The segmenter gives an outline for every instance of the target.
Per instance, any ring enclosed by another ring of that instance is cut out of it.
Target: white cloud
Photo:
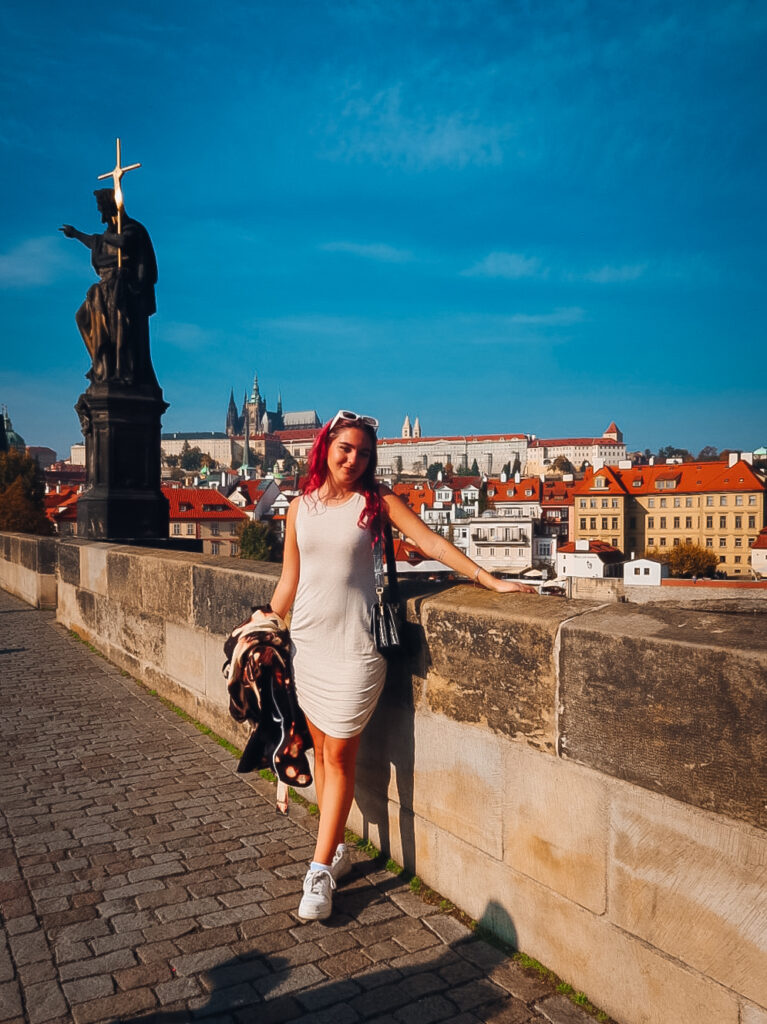
[[[413,259],[413,255],[408,251],[395,248],[385,244],[360,244],[348,242],[330,242],[319,247],[324,251],[346,253],[378,261],[396,263],[407,262]]]
[[[416,170],[444,166],[462,168],[472,164],[483,166],[501,164],[503,144],[509,134],[508,126],[484,122],[476,111],[456,109],[447,112],[407,103],[403,96],[402,82],[379,90],[369,97],[361,95],[359,86],[352,86],[338,115],[326,125],[326,133],[331,140],[325,155],[330,158],[367,159],[386,165],[402,165]]]
[[[540,259],[533,257],[526,257],[518,253],[502,252],[491,252],[487,257],[467,270],[462,271],[463,276],[496,277],[511,279],[534,277],[548,277],[548,269],[542,266]]]
[[[0,287],[5,289],[34,287],[49,284],[73,267],[73,260],[69,253],[61,247],[56,237],[42,237],[29,239],[5,253],[0,253]]]
[[[637,264],[633,265],[613,266],[607,265],[600,268],[588,271],[580,275],[574,274],[569,279],[601,284],[623,283],[636,280],[644,274],[647,268],[647,264]]]
[[[567,326],[584,321],[585,311],[579,307],[560,307],[549,313],[539,314],[515,314],[507,318],[508,323],[516,325],[549,326]]]

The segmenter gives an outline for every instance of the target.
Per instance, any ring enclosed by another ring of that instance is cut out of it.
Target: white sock
[[[331,871],[330,865],[324,864],[318,862],[312,861],[310,864],[310,870],[312,871],[323,870],[329,872]]]
[[[346,843],[342,842],[338,844],[336,849],[336,853],[344,853],[346,850]]]

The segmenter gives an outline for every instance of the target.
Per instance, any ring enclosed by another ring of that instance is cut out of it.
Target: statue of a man
[[[157,281],[157,264],[151,240],[145,227],[122,211],[121,232],[117,232],[118,220],[113,188],[103,188],[94,192],[105,229],[102,234],[87,235],[67,224],[59,229],[68,237],[77,239],[91,250],[91,260],[100,280],[89,288],[84,302],[76,314],[76,322],[92,360],[92,366],[88,375],[93,382],[116,381],[128,384],[157,386],[149,349],[149,318],[156,310],[154,287]]]

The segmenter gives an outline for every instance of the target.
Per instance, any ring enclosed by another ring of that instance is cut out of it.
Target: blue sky
[[[159,261],[158,312],[152,320],[153,359],[170,408],[163,421],[166,430],[222,430],[231,385],[239,401],[256,370],[271,408],[281,387],[286,409],[314,408],[326,419],[342,406],[379,416],[384,434],[398,433],[405,414],[420,416],[425,433],[522,431],[543,436],[595,436],[615,418],[630,447],[754,447],[767,441],[765,365],[767,214],[767,4],[754,2],[624,2],[452,0],[203,3],[193,0],[107,5],[9,0],[0,11],[0,327],[0,398],[29,444],[48,444],[64,455],[81,434],[72,407],[84,385],[88,359],[72,317],[93,277],[86,249],[55,230],[65,221],[91,233],[100,227],[92,191],[114,162],[114,136],[122,137],[124,162],[144,165],[123,180],[127,211],[149,227]]]

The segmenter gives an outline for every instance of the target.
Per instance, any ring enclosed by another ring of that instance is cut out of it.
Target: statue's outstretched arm
[[[75,238],[88,248],[93,249],[94,243],[97,236],[85,234],[70,225],[65,224],[58,229],[68,238]]]

